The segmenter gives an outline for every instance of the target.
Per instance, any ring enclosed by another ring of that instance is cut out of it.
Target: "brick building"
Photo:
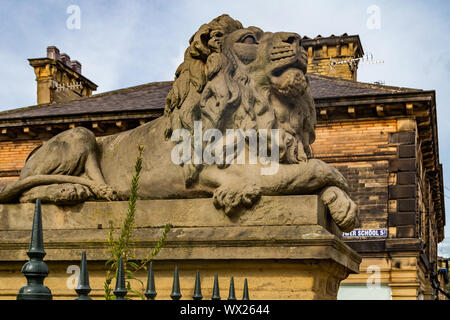
[[[435,92],[357,82],[358,61],[364,54],[359,36],[339,36],[304,38],[302,44],[308,52],[308,75],[316,105],[318,122],[316,142],[312,145],[314,156],[335,166],[347,177],[351,188],[350,195],[359,206],[361,223],[353,233],[343,235],[346,242],[363,257],[359,274],[351,276],[342,283],[338,297],[343,299],[363,297],[386,299],[432,299],[438,294],[432,285],[432,276],[438,269],[437,244],[443,240],[445,220],[442,167],[439,161]],[[28,59],[36,74],[38,105],[0,112],[0,183],[4,184],[17,178],[28,155],[33,149],[59,132],[77,126],[84,126],[98,135],[108,135],[133,128],[162,115],[166,96],[171,86],[172,82],[156,82],[94,95],[97,85],[82,76],[80,63],[59,52],[56,47],[48,47],[46,58]]]

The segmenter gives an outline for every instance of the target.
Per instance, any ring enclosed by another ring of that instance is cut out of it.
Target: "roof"
[[[94,114],[121,113],[126,112],[138,112],[154,110],[160,110],[164,108],[166,97],[172,85],[172,81],[154,82],[142,85],[107,92],[90,96],[67,102],[44,104],[0,112],[0,120],[14,120],[36,118],[57,117]],[[347,97],[382,95],[399,93],[404,92],[422,92],[422,90],[396,87],[374,84],[358,82],[314,74],[307,74],[309,79],[314,99],[321,99],[325,98],[329,99]]]
[[[141,111],[159,109],[164,108],[165,101],[167,94],[172,86],[172,81],[166,82],[154,82],[142,85],[107,92],[90,96],[67,102],[43,104],[1,112],[0,113],[0,120],[9,120],[16,119],[66,116],[86,114],[107,113],[112,113],[132,111]]]
[[[406,88],[390,86],[378,84],[360,82],[338,78],[309,73],[308,76],[310,83],[312,92],[314,99],[333,98],[338,98],[356,96],[367,96],[391,94],[407,92],[423,92],[419,89]]]

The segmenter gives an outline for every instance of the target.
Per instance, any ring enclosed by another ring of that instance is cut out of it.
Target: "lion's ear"
[[[200,59],[205,62],[211,51],[208,44],[210,37],[210,33],[211,29],[208,25],[204,24],[199,29],[190,39],[190,51],[189,49],[190,54],[193,58]]]

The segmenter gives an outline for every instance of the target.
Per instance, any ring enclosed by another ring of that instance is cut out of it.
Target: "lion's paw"
[[[41,201],[46,203],[67,204],[72,204],[82,202],[87,200],[93,196],[93,195],[89,188],[83,185],[66,183],[64,184],[54,184],[39,186],[33,188],[24,192],[21,196],[19,201],[23,203],[30,202],[35,202],[37,198],[42,200]]]
[[[328,208],[332,217],[341,230],[345,232],[348,232],[354,229],[355,226],[358,221],[358,210],[356,205],[344,191],[339,188],[334,186],[331,186],[324,189],[321,194],[321,198],[324,203]]]
[[[230,216],[236,211],[243,206],[249,208],[258,201],[261,196],[261,189],[255,184],[247,184],[243,185],[239,184],[231,184],[227,185],[223,185],[218,188],[214,191],[213,200],[214,204],[217,209],[223,208],[226,215]]]
[[[104,199],[110,201],[115,201],[119,200],[119,198],[118,194],[114,189],[109,186],[105,184],[101,184],[101,185],[96,186],[93,191],[97,197],[97,198],[102,199]]]

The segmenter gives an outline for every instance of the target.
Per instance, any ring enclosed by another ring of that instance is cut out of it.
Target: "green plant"
[[[104,285],[104,295],[106,300],[110,300],[114,299],[113,289],[111,287],[112,280],[116,278],[119,259],[123,257],[126,280],[126,284],[128,292],[134,293],[142,299],[145,299],[144,292],[145,289],[144,284],[141,280],[135,277],[135,273],[143,269],[147,271],[147,265],[159,252],[162,248],[168,232],[173,227],[169,224],[166,224],[161,237],[156,245],[145,259],[137,261],[135,253],[134,244],[132,237],[134,227],[137,199],[137,195],[139,187],[139,178],[142,167],[143,153],[143,146],[138,146],[139,154],[135,163],[135,172],[131,182],[130,195],[128,203],[128,208],[126,216],[122,224],[121,231],[117,239],[114,239],[113,231],[114,227],[112,221],[109,221],[108,248],[111,257],[106,263],[108,268]],[[131,281],[137,282],[139,286],[137,290],[132,288]]]

